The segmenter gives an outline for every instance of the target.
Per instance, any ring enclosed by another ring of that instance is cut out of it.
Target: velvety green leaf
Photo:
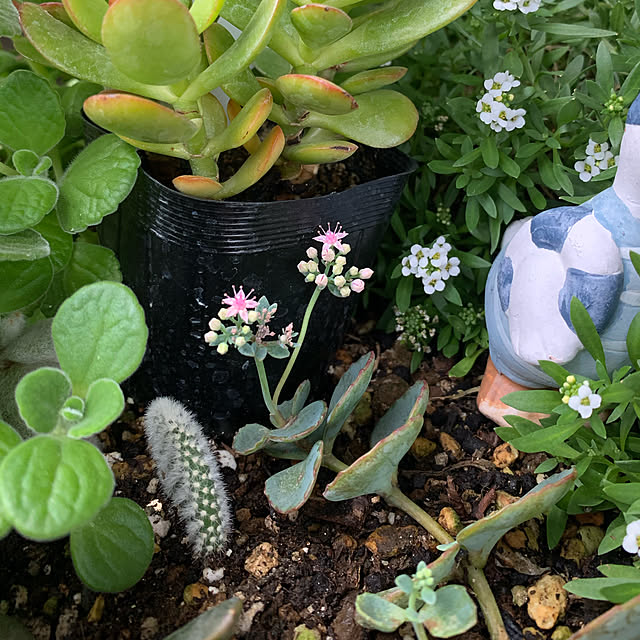
[[[62,0],[66,13],[73,23],[82,33],[98,43],[102,43],[101,34],[102,23],[108,8],[108,3],[104,0]]]
[[[34,228],[47,242],[50,248],[50,254],[49,256],[53,266],[54,272],[58,272],[65,268],[70,261],[74,247],[73,236],[61,229],[56,213],[52,212],[43,218]]]
[[[320,4],[310,3],[294,9],[290,13],[291,21],[305,43],[313,49],[323,47],[335,41],[349,33],[352,27],[352,21],[348,14],[337,8]]]
[[[58,143],[64,134],[65,128],[64,113],[61,106],[59,97],[46,81],[30,71],[16,70],[0,85],[0,143],[13,150],[28,149],[41,156]]]
[[[392,603],[376,594],[364,592],[356,597],[356,620],[359,625],[367,629],[374,629],[386,633],[393,633],[398,627],[406,622],[407,618],[405,609]]]
[[[323,454],[323,442],[320,440],[314,444],[306,459],[268,478],[265,484],[265,493],[271,507],[280,513],[285,514],[297,510],[307,501],[315,485]]]
[[[69,377],[59,369],[47,367],[41,367],[23,377],[17,387],[15,393],[16,400],[21,416],[27,425],[35,431],[42,433],[49,433],[57,426],[59,418],[59,412],[71,394],[72,386]]]
[[[326,488],[323,494],[325,498],[331,501],[345,500],[368,494],[375,493],[384,496],[392,491],[396,480],[398,463],[408,451],[420,432],[423,421],[421,417],[411,419],[404,425],[380,441],[368,452],[360,457],[346,469],[340,472],[333,481]]]
[[[329,115],[313,111],[303,119],[302,126],[324,128],[361,143],[378,148],[394,147],[409,139],[416,130],[418,119],[418,113],[412,102],[405,96],[397,92],[385,89],[362,94],[358,98],[358,108],[344,115]]]
[[[106,379],[100,379],[93,382],[89,387],[87,393],[83,418],[68,429],[68,436],[75,438],[83,438],[100,432],[119,417],[124,408],[124,397],[119,385],[114,380]]]
[[[20,35],[22,32],[17,11],[14,6],[11,0],[0,0],[0,36],[5,37],[10,37]]]
[[[312,63],[315,68],[324,69],[360,57],[380,54],[384,52],[389,52],[416,41],[448,24],[462,14],[474,4],[474,0],[451,0],[444,4],[439,0],[403,0],[403,2],[384,5],[382,9],[371,16],[348,34],[323,49],[320,54]]]
[[[46,435],[42,435],[30,439],[11,450],[0,464],[0,501],[3,512],[18,532],[25,537],[40,541],[55,539],[66,535],[73,529],[90,521],[111,496],[114,485],[113,475],[102,455],[96,447],[84,441]]]
[[[40,161],[39,155],[29,149],[21,149],[14,152],[11,159],[13,165],[20,175],[29,176],[33,174],[34,170]]]
[[[53,276],[53,270],[50,258],[44,258],[37,260],[8,262],[10,261],[0,261],[0,314],[8,313],[25,308],[41,299],[47,291]]]
[[[25,230],[11,235],[0,235],[0,261],[4,260],[9,261],[26,261],[37,260],[49,256],[50,252],[50,248],[48,242],[38,233],[30,228]]]
[[[233,446],[234,450],[242,455],[248,455],[264,447],[267,443],[270,429],[258,424],[254,423],[243,426],[236,434],[233,441]]]
[[[9,425],[0,419],[0,460],[13,448],[22,442],[22,439],[18,433]]]
[[[84,101],[90,96],[100,92],[102,88],[101,86],[93,83],[81,80],[69,87],[65,87],[62,93],[61,98],[62,105],[65,112],[67,125],[66,128],[66,135],[73,138],[82,136],[85,124],[82,114],[82,109]]]
[[[429,389],[427,384],[422,381],[417,382],[399,398],[376,424],[370,436],[370,446],[374,446],[381,440],[403,425],[412,418],[422,417],[427,407],[429,399]]]
[[[458,535],[456,539],[459,544],[468,551],[472,564],[479,568],[483,568],[491,551],[500,538],[511,529],[531,518],[545,513],[563,497],[571,488],[577,475],[574,468],[555,475],[542,482],[524,496],[515,502],[464,528]]]
[[[60,184],[60,196],[57,208],[58,216],[62,228],[69,232],[77,232],[85,230],[88,226],[98,224],[104,216],[114,212],[119,204],[129,193],[134,185],[140,160],[134,149],[114,135],[104,135],[95,140],[80,153],[69,167]]]
[[[75,395],[85,396],[92,382],[101,378],[111,378],[117,382],[121,382],[134,372],[141,360],[144,353],[148,333],[144,318],[144,313],[135,296],[126,286],[111,282],[98,282],[82,288],[63,303],[57,313],[52,326],[52,334],[60,366],[71,377]]]
[[[436,604],[427,604],[420,610],[420,614],[425,616],[424,625],[430,634],[438,638],[448,638],[465,632],[473,627],[477,622],[477,611],[476,606],[469,595],[465,587],[458,585],[448,585],[436,590]]]
[[[34,176],[11,176],[0,179],[0,234],[12,234],[26,229],[39,223],[47,213],[51,211],[55,205],[58,198],[58,189],[55,183],[45,178]]]
[[[82,287],[86,285],[105,280],[117,282],[122,280],[119,264],[113,252],[108,248],[84,242],[76,241],[73,245],[73,251],[71,259],[64,272],[63,281],[66,295],[69,296]]]
[[[407,68],[398,66],[388,66],[380,68],[368,70],[352,75],[341,83],[341,87],[353,95],[359,94],[380,89],[396,82],[402,78],[407,73]]]
[[[163,105],[146,98],[127,93],[107,92],[90,96],[84,103],[84,110],[87,116],[99,126],[122,137],[153,143],[171,143],[186,142],[194,136],[202,125],[201,120],[188,118]]]
[[[152,527],[144,510],[134,502],[125,498],[113,498],[91,521],[73,530],[70,537],[70,549],[74,567],[81,580],[91,589],[98,592],[114,593],[122,591],[134,585],[142,578],[152,559],[154,546],[154,536]]]

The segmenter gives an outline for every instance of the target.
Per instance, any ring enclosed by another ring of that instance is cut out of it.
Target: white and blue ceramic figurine
[[[594,361],[578,340],[570,320],[570,301],[575,295],[586,307],[598,330],[606,353],[607,367],[611,370],[627,363],[626,334],[631,321],[640,308],[640,280],[630,261],[629,251],[640,252],[640,95],[632,104],[628,112],[616,177],[612,186],[581,205],[561,207],[545,211],[527,220],[515,222],[506,230],[502,248],[490,271],[486,288],[485,307],[490,346],[490,360],[478,401],[479,409],[494,421],[505,425],[502,415],[516,412],[499,402],[499,398],[514,389],[553,387],[558,385],[538,367],[538,360],[552,360],[574,373],[589,377],[596,376]]]

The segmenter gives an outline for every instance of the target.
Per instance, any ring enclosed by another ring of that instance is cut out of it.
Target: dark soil
[[[323,470],[313,496],[295,517],[285,517],[272,512],[263,493],[265,478],[288,464],[262,455],[236,456],[237,470],[224,469],[235,516],[235,527],[228,552],[205,563],[191,559],[177,515],[154,485],[153,463],[147,452],[139,416],[141,408],[132,405],[119,421],[102,434],[105,453],[119,452],[120,456],[111,456],[119,494],[135,499],[156,522],[156,554],[143,580],[124,594],[96,594],[83,587],[73,572],[67,541],[36,545],[13,533],[0,543],[0,612],[21,618],[39,640],[158,640],[213,604],[235,594],[243,600],[245,616],[237,636],[259,640],[292,640],[299,624],[318,631],[322,640],[381,640],[402,638],[404,633],[386,634],[362,630],[353,619],[355,595],[365,590],[374,592],[391,587],[398,573],[412,573],[419,560],[431,561],[437,557],[436,541],[407,516],[372,495],[341,503],[328,503],[320,494],[334,474]],[[465,524],[495,508],[495,492],[501,490],[518,497],[537,484],[532,471],[541,460],[541,455],[525,455],[504,471],[492,464],[493,449],[500,443],[486,419],[475,409],[475,391],[483,368],[479,364],[466,379],[452,380],[445,374],[453,362],[438,357],[427,359],[415,375],[409,375],[409,353],[382,335],[369,335],[349,338],[333,366],[334,377],[369,348],[378,352],[377,370],[355,420],[346,427],[335,448],[338,456],[349,463],[366,450],[372,424],[413,380],[424,379],[429,383],[431,399],[421,436],[431,441],[433,450],[425,456],[414,448],[401,463],[400,482],[404,491],[436,518],[443,507],[452,506]],[[515,605],[511,589],[517,585],[531,586],[542,574],[551,573],[570,581],[572,577],[597,575],[596,566],[612,558],[588,557],[577,562],[547,550],[543,521],[533,520],[523,526],[525,545],[512,547],[503,539],[486,570],[512,639],[549,639],[553,630],[536,630],[525,606]],[[607,608],[606,603],[570,598],[566,617],[558,623],[574,631]],[[251,574],[249,556],[265,542],[278,553],[272,569],[261,578]],[[460,637],[469,640],[489,638],[482,622]],[[208,583],[204,569],[223,570],[223,575]],[[562,549],[575,534],[576,522],[570,522]]]

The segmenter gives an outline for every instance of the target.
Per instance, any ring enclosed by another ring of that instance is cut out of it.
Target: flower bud
[[[213,331],[219,331],[221,330],[223,325],[222,324],[217,318],[212,318],[209,323],[209,328]]]
[[[213,331],[209,331],[204,335],[204,339],[207,344],[210,344],[214,342],[218,336],[216,335],[218,334]]]
[[[228,351],[228,344],[226,343],[222,343],[217,346],[217,352],[221,355],[225,355]]]
[[[316,248],[312,247],[309,247],[306,251],[306,255],[312,260],[316,260],[318,256],[318,252]]]
[[[297,267],[298,271],[302,274],[307,274],[309,270],[307,262],[303,261],[300,261],[297,265]]]
[[[227,309],[223,308],[221,308],[218,312],[218,317],[222,320],[226,320],[227,318]]]
[[[348,271],[348,275],[349,275],[353,277],[357,275],[358,275],[358,268],[354,266],[352,266]]]
[[[355,279],[350,283],[351,290],[357,293],[361,293],[364,289],[365,285],[363,280],[359,279]]]
[[[241,330],[241,333],[245,335],[246,335],[252,332],[249,326],[245,325],[244,325]]]
[[[340,250],[340,254],[343,255],[344,255],[348,254],[351,250],[351,249],[350,245],[346,243],[342,243],[342,249]]]
[[[338,275],[342,274],[343,270],[343,266],[341,265],[334,265],[332,268],[332,274],[334,275]]]
[[[235,342],[235,346],[239,348],[246,344],[246,340],[244,337],[240,336],[241,337],[236,338]]]
[[[316,277],[313,273],[310,273],[306,276],[305,281],[308,282],[314,282]]]
[[[254,311],[256,310],[252,310],[248,312],[248,321],[249,323],[253,323],[258,320],[259,316],[258,312]]]
[[[325,262],[332,262],[335,260],[336,256],[334,250],[329,247],[325,245],[322,249],[322,260]]]
[[[314,274],[312,273],[317,273],[318,269],[318,265],[314,262],[310,260],[307,264],[308,270],[309,273]]]
[[[339,288],[344,287],[346,283],[346,279],[342,276],[340,275],[334,278],[334,285]]]
[[[345,287],[347,286],[340,288],[339,291],[340,295],[345,298],[349,296],[351,292],[349,287]]]
[[[365,268],[359,271],[359,277],[363,279],[364,280],[370,279],[372,276],[374,272],[371,268]]]
[[[316,277],[315,282],[318,288],[323,289],[327,286],[328,282],[328,278],[326,274],[322,273],[324,274],[320,274]]]
[[[346,264],[346,258],[343,256],[338,256],[335,261],[335,264],[342,267]]]

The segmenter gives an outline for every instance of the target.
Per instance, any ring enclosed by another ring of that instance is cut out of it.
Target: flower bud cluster
[[[430,341],[436,336],[436,326],[439,321],[438,315],[430,316],[426,308],[422,306],[414,306],[403,312],[396,307],[394,308],[394,312],[396,323],[395,329],[398,334],[397,340],[411,351],[417,351],[427,354],[431,352]]]

